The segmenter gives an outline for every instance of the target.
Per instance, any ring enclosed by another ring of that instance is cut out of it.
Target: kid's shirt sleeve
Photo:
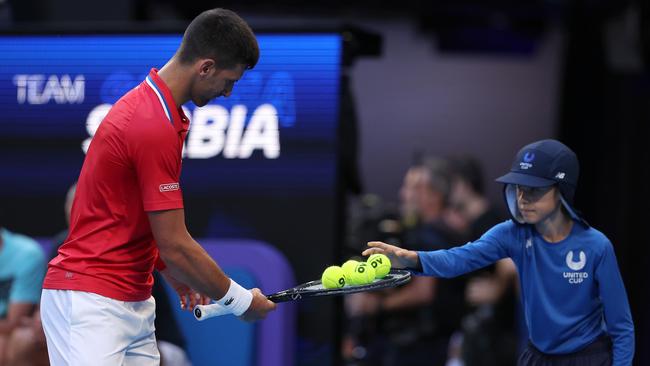
[[[512,222],[507,221],[495,226],[487,232],[479,239],[461,246],[445,250],[427,251],[419,251],[418,256],[423,270],[423,274],[438,277],[451,278],[479,269],[495,262],[500,259],[510,256],[510,251],[506,244],[510,242],[509,238],[513,235],[514,228]]]
[[[595,275],[599,290],[599,294],[603,305],[606,325],[613,342],[613,366],[628,366],[632,364],[635,346],[634,339],[634,327],[625,287],[618,266],[612,244],[608,242],[601,260],[596,269]]]

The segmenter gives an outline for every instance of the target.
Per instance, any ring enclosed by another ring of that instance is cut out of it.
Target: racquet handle
[[[215,303],[207,305],[196,305],[193,310],[193,313],[196,320],[201,321],[214,317],[229,314],[231,314],[225,307]]]
[[[201,321],[214,317],[231,314],[226,308],[216,303],[205,305],[196,305],[193,310],[193,313],[196,320]],[[278,302],[286,301],[288,300],[273,298],[278,294],[273,294],[266,297],[271,301]]]
[[[215,316],[219,316],[231,314],[225,307],[220,305],[216,303],[205,305],[198,305],[194,306],[194,310],[191,312],[194,314],[194,318],[199,321],[203,321],[206,319],[214,318]],[[273,298],[278,296],[278,293],[267,296],[266,298],[274,302],[279,302],[288,301],[284,298]]]

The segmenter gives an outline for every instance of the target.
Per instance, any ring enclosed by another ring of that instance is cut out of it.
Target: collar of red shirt
[[[152,68],[145,80],[146,84],[154,91],[158,98],[165,114],[169,119],[172,124],[179,133],[182,132],[187,131],[189,123],[189,119],[185,115],[181,107],[176,105],[170,90],[161,78],[159,77],[157,69]]]

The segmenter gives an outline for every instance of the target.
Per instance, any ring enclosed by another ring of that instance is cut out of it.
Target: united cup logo
[[[566,256],[566,263],[569,268],[575,272],[564,272],[563,277],[568,279],[569,284],[579,284],[589,277],[588,272],[577,272],[584,268],[586,264],[586,254],[582,251],[579,252],[579,261],[574,261],[574,255],[573,251],[569,251]]]

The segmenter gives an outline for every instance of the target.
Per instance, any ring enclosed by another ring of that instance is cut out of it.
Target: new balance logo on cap
[[[164,192],[173,191],[179,190],[179,183],[175,182],[176,183],[171,183],[161,184],[159,187],[160,192]]]
[[[565,177],[565,173],[563,172],[558,172],[555,176],[555,178],[560,179],[564,179]]]

